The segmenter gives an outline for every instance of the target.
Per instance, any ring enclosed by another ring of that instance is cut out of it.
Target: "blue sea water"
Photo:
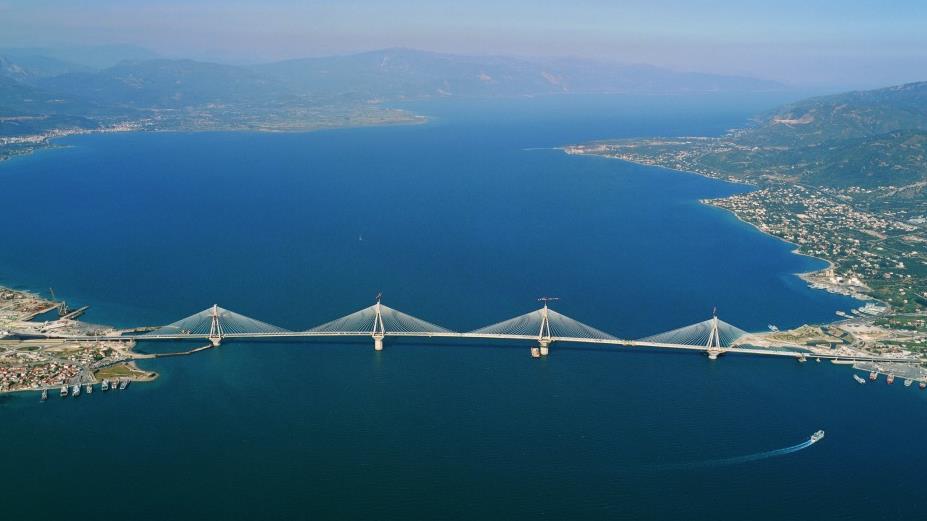
[[[50,285],[75,304],[91,304],[87,320],[128,326],[167,323],[215,304],[291,329],[313,326],[368,305],[381,290],[388,305],[453,329],[471,329],[532,310],[541,295],[558,295],[557,310],[620,337],[638,337],[705,319],[716,305],[722,318],[747,330],[829,320],[856,302],[807,288],[794,274],[823,264],[697,200],[743,192],[750,188],[608,159],[568,156],[550,147],[608,137],[721,133],[770,103],[770,99],[595,97],[414,104],[408,108],[433,116],[427,125],[284,134],[231,133],[94,135],[63,140],[67,146],[0,164],[0,284],[42,290]],[[39,403],[35,394],[0,397],[3,511],[18,519],[117,514],[134,518],[621,519],[783,519],[876,519],[921,514],[925,393],[897,386],[857,385],[842,366],[729,356],[713,362],[692,354],[555,346],[549,359],[531,360],[527,345],[390,341],[382,354],[366,342],[233,342],[195,356],[144,362],[162,378],[123,392]],[[797,453],[733,465],[669,469],[666,464],[730,458],[792,446],[819,428],[828,431],[825,440]],[[177,346],[141,345],[140,349],[172,349]]]

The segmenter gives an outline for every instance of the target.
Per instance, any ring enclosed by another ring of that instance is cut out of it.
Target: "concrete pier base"
[[[374,339],[374,347],[376,351],[382,351],[383,349],[383,341],[384,337],[382,335],[378,335],[373,337]]]
[[[550,343],[549,342],[541,341],[538,348],[539,350],[540,356],[548,356],[549,354],[549,347]]]
[[[209,337],[209,340],[213,347],[218,347],[221,343],[221,337]]]
[[[721,351],[708,351],[708,358],[711,360],[716,360],[721,353],[719,352]]]

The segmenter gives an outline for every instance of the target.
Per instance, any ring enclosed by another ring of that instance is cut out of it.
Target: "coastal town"
[[[26,155],[41,149],[55,147],[54,140],[70,136],[97,133],[110,133],[138,131],[142,129],[144,122],[122,122],[91,129],[72,127],[56,128],[31,134],[4,136],[0,136],[0,160],[9,159],[15,156]],[[0,123],[34,118],[34,116],[16,116],[0,118]]]
[[[828,266],[819,271],[799,275],[812,287],[853,297],[864,302],[858,309],[838,311],[835,323],[819,326],[805,326],[789,332],[772,331],[770,337],[798,345],[825,346],[829,349],[849,349],[874,354],[911,353],[927,361],[927,236],[923,226],[927,221],[919,207],[900,208],[896,205],[888,207],[878,204],[886,193],[898,191],[892,188],[875,189],[814,187],[797,184],[770,172],[753,172],[748,177],[723,174],[705,166],[701,160],[707,153],[702,147],[722,148],[736,145],[705,138],[681,138],[677,139],[656,139],[568,146],[563,149],[567,154],[603,156],[640,164],[689,172],[727,181],[753,184],[755,190],[723,198],[701,201],[705,204],[728,210],[738,218],[764,232],[796,245],[796,252],[825,260]]]
[[[79,341],[56,339],[54,335],[69,335],[73,336],[111,334],[115,332],[112,328],[88,324],[66,316],[77,311],[66,310],[66,304],[45,299],[33,293],[0,287],[0,392],[67,388],[69,393],[85,391],[97,384],[115,388],[123,382],[154,379],[156,374],[140,370],[134,365],[133,360],[144,357],[133,352],[134,341]],[[63,306],[67,312],[58,316]],[[47,316],[50,320],[40,320]]]

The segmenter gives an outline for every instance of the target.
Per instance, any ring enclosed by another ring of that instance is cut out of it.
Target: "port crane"
[[[52,287],[48,287],[53,301],[57,304],[59,318],[69,314],[70,310],[65,300],[58,300]]]

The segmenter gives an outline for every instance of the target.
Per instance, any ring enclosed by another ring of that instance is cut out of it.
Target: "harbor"
[[[868,381],[873,382],[879,381],[882,376],[884,376],[885,383],[889,385],[895,384],[897,380],[901,380],[904,387],[913,387],[916,381],[917,387],[921,390],[927,390],[927,370],[923,367],[918,365],[897,363],[865,361],[853,364],[853,368],[868,373]],[[854,377],[859,381],[859,376],[854,373]]]
[[[81,396],[89,396],[94,393],[94,389],[98,387],[100,392],[111,392],[127,390],[132,380],[124,377],[113,380],[105,379],[98,383],[82,383],[66,384],[61,386],[58,393],[61,398],[78,398]],[[56,389],[58,387],[42,388],[40,394],[40,400],[44,402],[48,400],[50,390]]]

